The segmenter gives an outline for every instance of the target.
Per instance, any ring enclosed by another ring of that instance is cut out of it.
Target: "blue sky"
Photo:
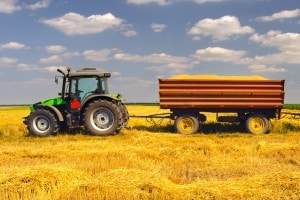
[[[110,93],[123,93],[127,102],[158,102],[158,78],[167,78],[181,73],[194,74],[241,75],[260,75],[270,79],[285,79],[285,103],[300,103],[300,66],[300,0],[109,0],[0,0],[0,90],[2,94],[0,98],[0,104],[29,104],[44,99],[55,97],[60,90],[60,86],[53,83],[57,68],[64,69],[70,65],[73,71],[85,66],[94,67],[100,67],[113,74],[110,80]]]

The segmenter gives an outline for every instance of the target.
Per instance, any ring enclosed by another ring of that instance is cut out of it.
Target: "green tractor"
[[[58,83],[58,79],[62,77],[62,90],[59,94],[59,97],[46,100],[30,105],[30,112],[29,116],[25,117],[24,122],[27,126],[29,133],[38,136],[47,136],[56,134],[59,131],[67,131],[69,128],[84,127],[86,131],[93,135],[102,136],[116,134],[128,123],[129,117],[128,111],[122,102],[122,94],[115,95],[109,94],[107,80],[111,75],[111,74],[100,69],[94,68],[84,68],[74,72],[70,72],[71,68],[67,67],[67,75],[59,69],[56,70],[62,75],[55,77],[55,82]]]

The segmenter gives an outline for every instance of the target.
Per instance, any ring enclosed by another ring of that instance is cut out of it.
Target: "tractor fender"
[[[91,95],[85,99],[81,106],[81,111],[85,110],[84,109],[89,103],[90,102],[97,99],[104,99],[108,100],[112,102],[121,102],[121,101],[111,97],[112,96],[106,95],[102,95],[104,94],[98,95],[100,94],[96,95],[98,94],[94,95]]]
[[[60,110],[55,107],[51,105],[43,105],[48,108],[54,112],[58,118],[58,120],[62,122],[63,120],[64,122],[64,119],[62,113],[61,114]]]

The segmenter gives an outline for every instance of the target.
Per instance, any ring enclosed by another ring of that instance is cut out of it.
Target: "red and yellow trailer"
[[[206,122],[206,117],[203,113],[207,112],[220,113],[233,113],[234,115],[223,116],[217,117],[217,121],[222,122],[238,122],[245,126],[247,131],[253,133],[267,133],[269,130],[269,123],[270,119],[275,118],[279,119],[284,103],[284,80],[269,80],[262,77],[254,76],[179,76],[167,79],[159,79],[159,98],[160,108],[165,109],[170,109],[172,117],[175,121],[174,125],[177,132],[182,133],[189,134],[197,132],[199,127],[199,122]]]

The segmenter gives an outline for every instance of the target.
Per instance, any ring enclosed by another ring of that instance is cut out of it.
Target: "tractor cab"
[[[71,108],[73,102],[78,102],[82,103],[86,101],[91,95],[108,95],[109,93],[107,79],[108,78],[110,77],[110,73],[106,72],[105,71],[104,73],[102,69],[92,68],[84,68],[74,72],[72,72],[67,75],[68,81],[67,80],[67,85],[65,89],[66,90],[67,98],[71,103]]]
[[[69,68],[67,68],[68,73],[66,76],[62,71],[58,70],[62,75],[63,73],[62,79],[63,77],[62,92],[58,94],[62,97],[61,98],[70,103],[70,108],[75,109],[80,108],[80,105],[86,101],[91,95],[109,95],[108,85],[107,80],[112,74],[105,72],[101,69],[97,68],[83,68],[74,72],[69,72],[72,70]],[[58,82],[56,76],[56,83]]]

